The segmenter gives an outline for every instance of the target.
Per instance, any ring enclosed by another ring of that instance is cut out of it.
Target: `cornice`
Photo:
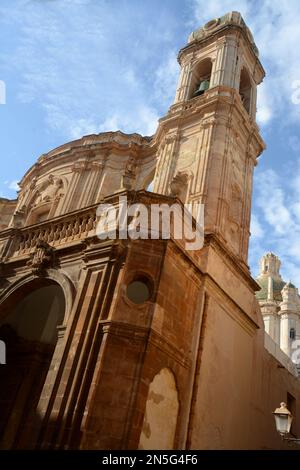
[[[26,172],[21,181],[21,186],[25,185],[28,179],[41,174],[41,170],[46,168],[51,165],[62,165],[69,160],[81,158],[91,161],[97,157],[97,152],[105,153],[105,156],[112,152],[119,154],[129,154],[138,158],[141,156],[146,157],[155,153],[155,145],[153,137],[144,137],[138,134],[125,134],[120,131],[117,131],[82,137],[83,138],[65,144],[41,156],[33,166]]]
[[[208,90],[205,94],[187,101],[181,102],[171,106],[167,114],[159,120],[159,127],[155,136],[156,143],[159,146],[163,137],[170,128],[182,126],[184,122],[190,121],[198,116],[206,113],[209,108],[212,115],[204,120],[198,120],[202,127],[206,127],[220,123],[232,128],[234,124],[234,119],[238,120],[240,125],[239,130],[245,133],[248,140],[250,135],[259,149],[258,156],[265,150],[266,146],[260,134],[259,128],[256,123],[249,115],[240,101],[237,91],[231,88],[221,86],[217,86]],[[219,112],[220,105],[227,106],[231,110],[226,115],[222,116]],[[227,122],[229,113],[236,117]],[[225,92],[228,96],[221,95]],[[216,112],[219,116],[213,116]]]

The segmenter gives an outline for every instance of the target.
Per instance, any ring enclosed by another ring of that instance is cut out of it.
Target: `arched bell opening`
[[[249,114],[250,114],[251,108],[251,104],[252,86],[250,77],[248,72],[245,67],[241,70],[239,91],[242,102],[244,107]]]
[[[191,79],[189,95],[189,99],[202,95],[205,91],[209,89],[210,85],[212,69],[212,62],[210,58],[206,58],[195,66],[193,70]]]
[[[2,304],[0,310],[0,339],[6,344],[6,364],[0,367],[0,448],[8,449],[17,448],[27,448],[32,446],[32,440],[39,427],[39,417],[36,410],[53,356],[58,337],[58,326],[63,323],[65,312],[65,298],[63,290],[57,283],[49,279],[37,279],[28,283],[7,298],[5,303],[9,305],[9,310]]]

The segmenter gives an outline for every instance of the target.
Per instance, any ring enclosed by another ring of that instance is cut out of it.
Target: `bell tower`
[[[154,182],[154,192],[178,197],[195,211],[195,203],[204,204],[205,234],[214,234],[240,262],[247,264],[253,172],[258,157],[265,147],[255,120],[256,112],[256,89],[263,79],[265,74],[258,56],[258,51],[251,33],[238,12],[230,12],[222,17],[212,20],[191,34],[187,45],[179,51],[178,59],[181,70],[175,99],[166,116],[161,119],[157,135],[159,146],[158,161]]]

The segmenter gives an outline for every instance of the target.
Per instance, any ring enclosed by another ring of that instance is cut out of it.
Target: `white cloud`
[[[263,126],[267,125],[271,120],[273,118],[274,112],[271,96],[270,98],[269,93],[269,89],[266,88],[265,83],[263,83],[258,87],[257,100],[258,100],[257,115],[256,117],[259,124]]]
[[[172,17],[167,18],[167,11],[156,18],[155,26],[145,26],[147,18],[136,21],[142,10],[140,9],[135,19],[135,7],[129,2],[120,3],[112,15],[112,7],[106,2],[96,2],[79,0],[75,3],[69,0],[45,2],[31,2],[16,0],[15,5],[0,6],[0,19],[9,24],[11,29],[18,28],[18,34],[15,48],[12,55],[3,58],[19,76],[18,100],[24,103],[33,103],[40,107],[44,113],[46,123],[50,132],[59,133],[63,139],[76,138],[83,134],[99,132],[111,123],[113,128],[119,128],[126,132],[139,132],[143,134],[153,134],[156,129],[158,115],[162,115],[169,97],[166,92],[175,94],[175,65],[169,57],[170,45],[174,35]],[[161,57],[167,57],[167,77],[162,76],[159,66]]]
[[[116,110],[113,114],[107,117],[101,124],[98,129],[98,132],[112,131],[121,130],[124,132],[132,133],[136,132],[145,134],[146,135],[152,135],[156,130],[158,124],[158,120],[159,116],[154,109],[146,106],[141,105],[141,106],[137,108],[134,117],[130,114],[125,115],[121,113]]]
[[[172,100],[174,100],[178,78],[179,77],[180,69],[179,65],[177,61],[177,55],[176,51],[171,51],[168,55],[165,60],[158,68],[155,75],[156,76],[155,83],[155,91],[157,96],[159,100],[164,100],[162,101],[168,106]]]
[[[256,178],[256,186],[254,202],[255,206],[254,210],[255,214],[252,218],[251,227],[252,231],[250,255],[250,262],[252,266],[256,266],[259,259],[264,253],[271,250],[275,252],[282,259],[282,271],[285,278],[294,281],[300,288],[300,252],[299,248],[300,244],[300,194],[298,182],[300,181],[300,161],[294,167],[290,175],[281,175],[270,169],[266,171],[257,173]],[[286,178],[289,182],[289,186],[285,186]]]
[[[262,239],[265,234],[264,230],[256,214],[252,214],[251,219],[251,226],[250,230],[251,234],[251,237],[257,239]]]
[[[0,197],[9,199],[10,198],[13,196],[14,197],[16,197],[16,194],[14,194],[20,190],[18,183],[19,180],[7,180],[2,182],[1,187],[3,184],[3,187],[1,191],[0,192]]]
[[[214,18],[217,18],[228,12],[233,11],[237,11],[241,12],[245,17],[250,9],[249,1],[245,0],[216,0],[207,2],[203,0],[195,0],[195,15],[200,24],[204,23]]]
[[[266,221],[273,229],[276,233],[281,235],[284,234],[293,227],[293,222],[291,214],[287,207],[287,203],[283,188],[282,188],[280,179],[273,169],[269,169],[262,173],[258,173],[257,176],[256,183],[258,188],[255,200],[257,205],[261,210],[264,215]]]
[[[19,191],[20,189],[19,185],[18,184],[18,180],[14,180],[8,183],[8,188],[15,191]]]
[[[291,135],[288,140],[289,145],[292,149],[293,151],[298,152],[300,151],[300,141],[299,137],[295,135]]]

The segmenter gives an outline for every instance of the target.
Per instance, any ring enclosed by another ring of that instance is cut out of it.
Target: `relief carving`
[[[136,162],[134,157],[132,155],[128,161],[125,170],[125,172],[122,178],[122,185],[124,188],[129,190],[133,188],[134,183],[136,176]]]
[[[60,198],[63,194],[62,192],[63,182],[61,178],[57,178],[50,174],[47,181],[41,185],[37,192],[36,198],[32,206],[35,207],[44,203],[52,202]]]
[[[33,273],[40,276],[45,268],[50,266],[53,260],[53,248],[49,246],[45,241],[39,240],[36,245],[36,250],[33,255],[30,261],[27,263],[30,267]]]
[[[171,182],[170,185],[170,195],[174,197],[178,197],[182,202],[185,202],[188,186],[189,175],[185,172],[178,172],[174,177]]]
[[[26,211],[26,207],[24,204],[18,211],[17,209],[13,215],[12,226],[16,228],[19,228],[23,226],[25,221]]]

